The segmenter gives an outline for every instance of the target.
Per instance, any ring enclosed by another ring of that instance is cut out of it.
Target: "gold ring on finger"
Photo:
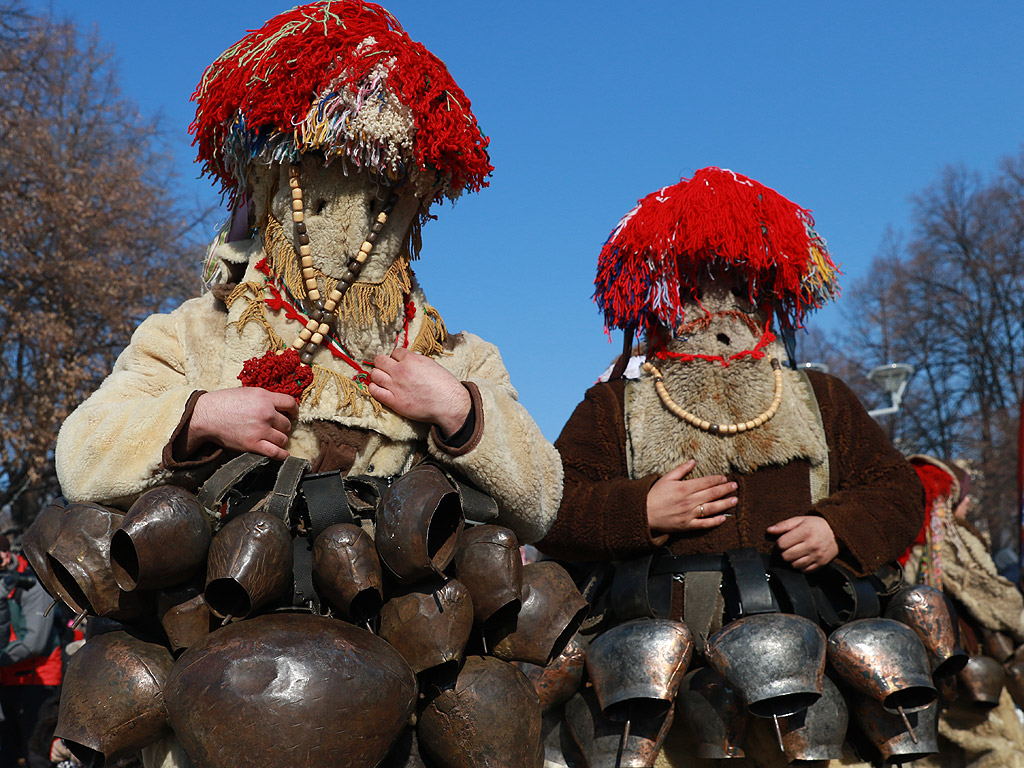
[[[702,517],[704,513],[704,506],[702,503],[699,507],[699,516],[701,516]]]

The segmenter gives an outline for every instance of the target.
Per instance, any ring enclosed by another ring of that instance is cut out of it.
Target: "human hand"
[[[205,442],[213,442],[230,449],[261,454],[281,461],[289,455],[284,448],[294,420],[298,415],[298,404],[294,397],[256,387],[240,387],[206,392],[197,399],[188,428],[185,453],[191,454]]]
[[[780,536],[776,543],[780,550],[784,560],[798,570],[805,572],[813,571],[831,562],[838,555],[839,550],[834,533],[827,521],[819,516],[811,515],[792,517],[769,526],[766,530],[768,534]]]
[[[716,527],[727,520],[726,511],[738,504],[738,498],[734,496],[723,498],[736,489],[737,484],[720,475],[701,477],[686,480],[682,479],[692,471],[696,463],[692,458],[671,470],[654,483],[647,495],[647,511],[649,527],[657,532],[678,532],[704,530]]]
[[[384,405],[407,419],[436,424],[446,438],[460,429],[468,416],[472,403],[469,391],[457,378],[431,358],[399,347],[390,355],[379,354],[374,360],[374,368],[370,374],[369,390],[371,395]]]

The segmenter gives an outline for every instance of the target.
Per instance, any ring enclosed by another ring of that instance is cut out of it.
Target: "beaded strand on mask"
[[[783,377],[781,365],[776,358],[770,360],[773,371],[774,383],[774,395],[768,409],[751,420],[745,422],[732,424],[714,424],[691,413],[674,402],[664,385],[661,371],[650,362],[645,362],[642,369],[653,377],[656,390],[663,403],[672,413],[685,422],[696,428],[714,435],[736,435],[760,427],[775,415],[782,402]]]
[[[301,272],[308,299],[312,305],[309,321],[292,343],[291,347],[299,351],[301,362],[308,365],[312,360],[317,348],[329,334],[335,314],[344,294],[357,279],[398,199],[398,193],[392,190],[383,208],[379,213],[360,249],[348,262],[346,270],[325,301],[321,296],[313,265],[309,237],[305,226],[303,193],[300,184],[301,164],[293,163],[289,170],[289,183],[292,201],[292,220],[300,260]]]

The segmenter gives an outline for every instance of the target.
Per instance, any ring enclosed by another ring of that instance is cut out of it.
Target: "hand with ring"
[[[737,484],[720,475],[686,479],[697,463],[691,459],[671,470],[654,483],[647,495],[647,512],[649,527],[656,533],[696,531],[712,529],[726,521],[728,512],[738,503],[738,497],[730,495],[737,489]]]

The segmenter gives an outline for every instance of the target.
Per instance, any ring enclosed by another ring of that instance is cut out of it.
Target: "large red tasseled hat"
[[[409,37],[395,18],[380,6],[359,0],[319,0],[278,15],[228,49],[206,71],[193,96],[198,108],[190,129],[205,171],[220,180],[225,190],[244,190],[250,163],[292,162],[308,151],[321,151],[328,162],[337,157],[391,179],[410,174],[427,174],[439,197],[482,188],[492,168],[487,151],[488,140],[481,132],[466,97],[440,59]]]
[[[785,327],[801,327],[806,313],[823,305],[837,294],[837,270],[828,253],[824,240],[814,231],[812,214],[766,186],[737,173],[712,166],[695,172],[694,176],[646,196],[619,222],[604,245],[599,258],[595,297],[609,327],[651,330],[656,324],[672,328],[683,318],[682,302],[696,294],[700,276],[728,271],[742,275],[755,305],[776,311]]]

